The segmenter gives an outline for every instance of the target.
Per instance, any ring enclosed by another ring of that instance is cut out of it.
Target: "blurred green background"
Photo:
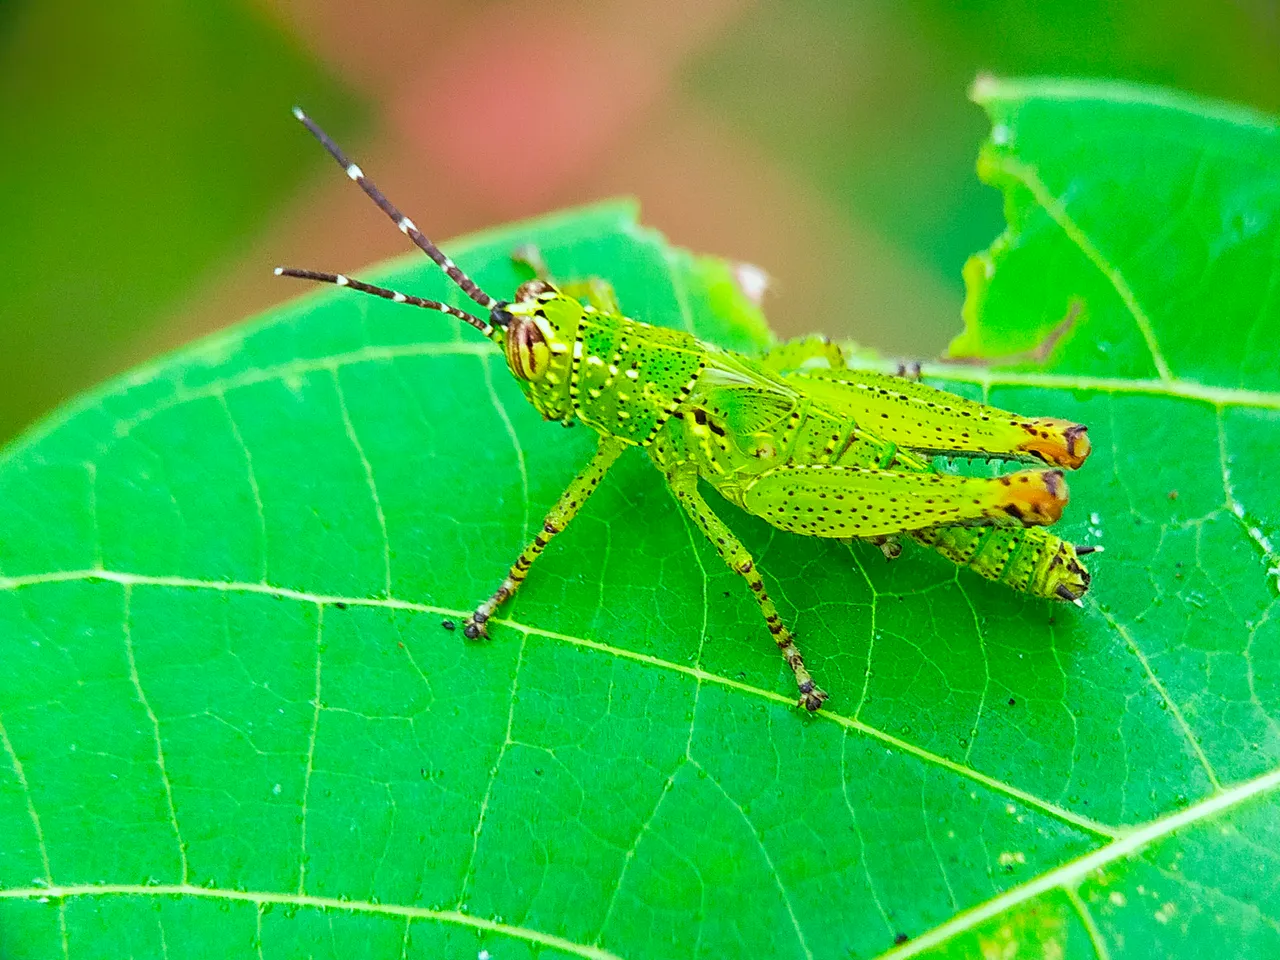
[[[963,94],[977,73],[1100,76],[1162,84],[1280,112],[1280,10],[1268,0],[1038,3],[866,0],[533,2],[393,0],[374,6],[323,0],[127,0],[105,5],[76,0],[6,0],[0,4],[0,254],[6,273],[0,292],[0,441],[97,379],[300,292],[269,275],[277,262],[349,271],[404,249],[402,239],[331,165],[287,113],[299,101],[335,133],[390,195],[438,238],[605,195],[636,194],[649,221],[682,245],[757,262],[775,278],[766,309],[781,333],[821,330],[907,356],[935,356],[959,327],[960,264],[1001,230],[999,198],[972,175],[985,121]]]

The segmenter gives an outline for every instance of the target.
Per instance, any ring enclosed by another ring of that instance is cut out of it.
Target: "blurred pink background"
[[[402,0],[360,5],[324,0],[123,1],[106,9],[78,0],[28,0],[0,9],[0,147],[9,175],[0,208],[0,249],[11,280],[0,293],[0,440],[93,381],[297,294],[270,275],[277,262],[351,272],[408,246],[288,116],[297,101],[327,127],[389,195],[437,239],[572,204],[618,195],[638,196],[645,220],[682,245],[760,264],[775,279],[765,308],[779,334],[819,331],[856,339],[901,356],[936,356],[958,329],[964,255],[988,244],[1002,227],[998,194],[980,185],[971,170],[986,123],[964,94],[976,72],[1107,76],[1168,85],[1280,110],[1280,24],[1276,4],[1258,0],[1072,4],[711,0],[580,2],[437,2]]]

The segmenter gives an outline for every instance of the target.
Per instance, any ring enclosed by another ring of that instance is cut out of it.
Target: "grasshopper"
[[[1041,529],[1058,520],[1069,497],[1062,470],[1079,468],[1091,451],[1085,426],[1056,418],[1028,418],[956,396],[907,378],[847,368],[840,348],[818,337],[787,342],[755,358],[728,352],[682,332],[625,317],[603,280],[558,285],[544,272],[519,286],[510,301],[487,294],[390,202],[318,125],[297,108],[294,114],[377,206],[482,310],[481,316],[442,303],[361,282],[346,275],[280,267],[275,274],[323,282],[456,317],[502,348],[512,377],[544,419],[570,425],[579,421],[599,435],[597,450],[547,514],[541,530],[515,560],[498,589],[467,618],[463,633],[472,640],[484,636],[495,611],[516,592],[547,545],[566,528],[619,456],[631,446],[644,449],[675,497],[731,570],[743,578],[797,684],[800,706],[815,712],[827,698],[810,674],[790,630],[781,619],[751,554],[702,497],[698,481],[705,481],[732,504],[784,530],[807,536],[872,541],[892,559],[904,535],[989,578],[1035,596],[1078,603],[1090,580],[1078,556],[1087,552]],[[932,458],[940,454],[1044,463],[1048,469],[1025,469],[994,477],[959,476],[933,469]]]

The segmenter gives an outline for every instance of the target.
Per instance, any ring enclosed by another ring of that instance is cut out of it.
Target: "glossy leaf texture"
[[[996,125],[980,171],[1006,192],[1010,232],[971,267],[967,327],[955,352],[1006,357],[999,366],[927,365],[931,380],[1015,410],[1088,422],[1096,453],[1072,481],[1064,536],[1105,545],[1084,610],[1018,596],[918,549],[887,565],[877,549],[789,537],[722,504],[724,516],[750,546],[832,702],[814,718],[792,707],[791,681],[741,584],[687,523],[641,453],[626,455],[480,645],[447,628],[488,593],[592,446],[587,432],[541,423],[489,346],[451,320],[335,290],[320,292],[105,386],[10,446],[0,466],[0,954],[7,956],[621,957],[1134,956],[1264,955],[1280,950],[1280,805],[1279,507],[1269,465],[1280,459],[1277,131],[1268,121],[1126,88],[988,82],[976,91]],[[498,295],[520,280],[507,254],[534,239],[558,276],[609,276],[627,313],[747,350],[769,337],[722,264],[674,251],[615,204],[506,228],[449,247],[458,261]],[[372,277],[462,305],[431,266],[408,258]],[[1025,360],[1053,330],[1060,334],[1043,362]]]

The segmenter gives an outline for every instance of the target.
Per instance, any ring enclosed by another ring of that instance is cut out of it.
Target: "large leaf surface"
[[[1242,954],[1280,950],[1276,842],[1280,827],[1280,629],[1275,572],[1280,510],[1267,467],[1279,458],[1277,131],[1265,123],[1108,88],[980,86],[997,128],[981,169],[1008,194],[1011,231],[972,269],[969,325],[957,352],[1018,355],[1074,317],[1046,365],[937,368],[952,387],[1007,407],[1088,422],[1097,452],[1077,477],[1063,535],[1106,544],[1085,610],[1020,597],[917,550],[886,566],[876,550],[790,537],[723,507],[757,557],[832,699],[830,712],[807,718],[791,707],[791,682],[742,586],[687,524],[641,454],[625,456],[481,646],[441,627],[486,595],[591,447],[591,436],[542,423],[510,382],[501,358],[449,320],[333,291],[313,296],[102,389],[18,442],[0,463],[0,945],[3,956],[431,957],[900,956],[924,951],[999,956],[1199,956],[1228,942]],[[629,313],[746,349],[767,336],[718,265],[669,250],[619,207],[602,207],[473,239],[451,250],[486,285],[504,293],[517,281],[506,253],[535,238],[558,275],[609,275]],[[431,296],[446,292],[441,278],[413,259],[384,270],[383,279]]]

